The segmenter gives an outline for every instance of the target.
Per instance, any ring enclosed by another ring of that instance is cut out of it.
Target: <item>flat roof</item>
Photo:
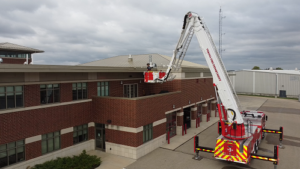
[[[0,71],[1,73],[10,72],[143,72],[147,70],[144,68],[136,67],[138,68],[130,67],[121,67],[101,66],[87,66],[59,65],[39,65],[31,64],[27,65],[17,64],[0,64]],[[178,72],[209,72],[209,68],[183,68],[183,69]],[[155,68],[154,68],[152,70],[154,71],[159,70]],[[167,68],[163,69],[159,69],[165,71]]]
[[[256,70],[246,69],[242,69],[244,70],[239,70],[234,72],[242,71],[246,71],[257,72],[270,73],[274,73],[279,74],[277,73],[286,74],[293,74],[300,75],[300,70]]]
[[[144,68],[148,67],[146,65],[149,61],[149,56],[151,55],[152,57],[152,63],[156,63],[157,67],[161,68],[162,67],[168,67],[166,66],[170,64],[171,57],[155,53],[152,54],[146,54],[131,55],[132,61],[128,61],[129,55],[123,55],[111,57],[95,61],[82,64],[78,65],[79,66],[102,66],[121,67],[137,67]],[[183,60],[181,67],[200,68],[208,68],[207,66]]]
[[[0,50],[13,51],[19,51],[33,53],[43,53],[44,51],[32,48],[19,45],[7,42],[3,43],[0,43]]]

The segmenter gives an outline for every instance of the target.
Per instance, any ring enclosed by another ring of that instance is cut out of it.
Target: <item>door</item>
[[[191,108],[185,108],[184,111],[184,126],[186,124],[187,125],[187,129],[191,127]]]
[[[176,112],[172,112],[174,113],[170,113],[166,115],[167,119],[166,128],[166,141],[168,138],[168,133],[170,137],[170,138],[176,135]]]
[[[96,124],[95,132],[96,136],[95,139],[96,137],[96,149],[103,151],[105,151],[105,125],[103,124]]]

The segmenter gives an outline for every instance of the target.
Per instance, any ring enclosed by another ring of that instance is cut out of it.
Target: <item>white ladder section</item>
[[[173,65],[176,65],[173,67],[175,67],[174,69],[175,71],[179,69],[180,69],[180,68],[185,56],[191,41],[194,34],[193,28],[192,27],[189,29],[188,36],[183,44],[182,49],[181,53],[180,51],[179,54],[178,58]]]

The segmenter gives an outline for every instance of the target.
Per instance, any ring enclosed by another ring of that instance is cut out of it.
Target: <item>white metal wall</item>
[[[270,94],[275,95],[276,89],[276,74],[271,73],[255,72],[251,72],[255,74],[255,89],[253,93],[258,94]]]
[[[278,74],[278,90],[286,90],[286,95],[289,96],[298,96],[300,93],[300,75],[284,74]]]
[[[234,80],[235,82],[234,87],[235,85],[235,89],[237,93],[252,93],[253,91],[253,74],[252,72],[244,71],[238,71],[240,72],[236,72],[235,80]]]
[[[249,93],[254,94],[271,95],[275,95],[279,96],[279,91],[281,90],[285,90],[288,97],[298,97],[300,93],[300,75],[277,73],[278,80],[276,77],[276,73],[255,72],[253,71],[237,71],[236,73],[235,71],[235,76],[230,76],[230,79],[234,86],[237,93]]]

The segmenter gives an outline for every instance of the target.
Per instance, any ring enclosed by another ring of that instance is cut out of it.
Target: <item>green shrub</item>
[[[36,165],[32,168],[30,169],[93,169],[97,167],[101,164],[101,159],[94,155],[95,156],[93,156],[86,154],[86,152],[84,149],[83,151],[79,156],[67,157],[62,158],[58,157],[58,158],[54,160],[48,161],[42,164],[38,164]]]

